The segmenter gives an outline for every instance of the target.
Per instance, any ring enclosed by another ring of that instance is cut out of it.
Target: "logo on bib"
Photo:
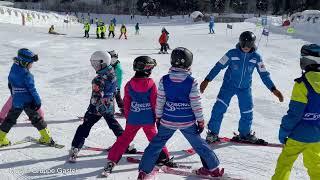
[[[318,113],[306,113],[304,116],[304,120],[320,120],[320,114]]]
[[[166,102],[166,110],[169,111],[184,110],[191,109],[191,107],[189,103],[178,103],[170,102]]]
[[[131,106],[130,110],[133,112],[138,112],[142,111],[151,110],[151,104],[149,103],[140,103],[133,101],[131,102]]]

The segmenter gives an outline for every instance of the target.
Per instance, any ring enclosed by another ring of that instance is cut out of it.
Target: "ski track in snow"
[[[55,149],[28,143],[0,149],[0,169],[1,179],[96,179],[100,174],[106,162],[106,156],[104,152],[81,151],[82,156],[75,165],[66,163],[69,148],[76,129],[81,122],[77,118],[85,113],[91,94],[91,80],[96,75],[88,60],[95,50],[114,50],[118,51],[124,74],[123,88],[125,84],[133,75],[132,64],[134,58],[140,55],[149,55],[157,60],[158,65],[154,70],[152,76],[156,82],[167,72],[170,65],[170,55],[158,55],[159,48],[158,39],[160,35],[161,26],[142,24],[139,36],[134,36],[134,26],[128,25],[128,40],[109,39],[105,40],[97,40],[94,35],[95,25],[91,27],[90,39],[82,39],[83,31],[81,25],[74,25],[68,29],[56,29],[68,35],[62,36],[47,35],[47,28],[35,27],[25,27],[7,24],[0,24],[1,33],[0,38],[0,46],[2,50],[0,58],[0,96],[0,105],[4,104],[10,94],[7,88],[7,76],[14,56],[19,48],[26,47],[38,53],[40,60],[34,64],[32,71],[35,76],[36,86],[42,99],[45,117],[54,139],[58,142],[67,146],[63,149]],[[253,78],[254,118],[252,129],[256,132],[257,136],[272,142],[278,142],[278,130],[281,119],[287,109],[294,79],[300,75],[299,62],[299,48],[306,42],[286,35],[272,34],[266,47],[264,36],[260,43],[259,51],[263,58],[275,84],[283,93],[285,97],[285,103],[280,103],[261,82],[259,75],[255,72]],[[258,34],[262,31],[249,23],[234,23],[233,34],[226,37],[225,24],[215,23],[216,35],[208,34],[208,24],[187,24],[171,25],[167,23],[166,27],[170,34],[169,44],[171,48],[182,46],[190,49],[194,54],[194,62],[192,68],[194,77],[198,79],[199,84],[214,65],[224,54],[228,50],[234,47],[241,32],[245,30],[252,30]],[[270,179],[274,172],[276,161],[281,150],[277,148],[224,144],[214,148],[226,172],[244,179],[261,180]],[[168,149],[177,161],[197,168],[201,167],[200,158],[196,155],[188,157],[182,155],[180,150],[191,147],[179,131],[174,136],[167,144]],[[115,137],[102,118],[92,129],[90,135],[87,139],[86,144],[91,146],[108,147],[114,143]],[[237,98],[233,97],[221,127],[221,136],[232,136],[232,132],[237,130],[240,113]],[[205,118],[206,122],[210,119],[211,110],[222,83],[224,70],[210,84],[202,96]],[[18,123],[8,134],[9,140],[16,141],[28,136],[39,137],[38,132],[25,120],[27,116],[21,115]],[[113,174],[107,179],[136,179],[138,172],[138,164],[128,164],[124,157],[115,168]],[[300,157],[296,162],[292,171],[291,179],[308,179]],[[138,150],[143,150],[148,144],[144,134],[140,131],[133,142]],[[195,178],[177,176],[159,173],[159,179],[193,179]],[[76,173],[60,172],[59,169],[63,170],[74,169]],[[119,119],[120,125],[125,125],[125,119]],[[120,34],[117,25],[116,36]],[[205,139],[205,132],[201,135]],[[141,155],[131,155],[137,157]]]

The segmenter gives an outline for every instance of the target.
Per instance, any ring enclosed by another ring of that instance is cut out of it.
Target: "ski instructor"
[[[200,86],[200,92],[203,93],[209,82],[215,78],[222,69],[228,67],[225,73],[222,86],[218,95],[217,100],[213,107],[210,120],[208,126],[209,131],[205,140],[209,143],[213,143],[219,141],[219,137],[218,136],[224,113],[225,113],[229,105],[231,98],[235,95],[237,95],[241,114],[238,130],[240,134],[233,137],[232,141],[244,142],[256,144],[268,144],[263,139],[259,139],[251,132],[251,128],[253,116],[253,104],[251,88],[252,78],[252,74],[255,68],[256,68],[265,86],[278,98],[280,102],[283,102],[283,95],[275,86],[270,77],[270,73],[267,71],[260,55],[256,52],[257,48],[255,44],[256,36],[251,31],[244,31],[239,38],[239,42],[236,46],[236,48],[230,50],[217,62]]]

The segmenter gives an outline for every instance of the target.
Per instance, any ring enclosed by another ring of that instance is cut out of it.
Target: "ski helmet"
[[[139,72],[147,72],[147,73],[151,72],[153,68],[157,65],[156,60],[151,58],[152,57],[146,56],[140,56],[136,58],[133,63],[133,70]]]
[[[110,66],[111,61],[111,57],[110,54],[102,51],[98,51],[94,52],[91,56],[90,61],[93,68],[97,71],[99,71],[109,66]]]
[[[111,64],[114,65],[118,60],[118,52],[117,54],[115,50],[111,50],[113,51],[108,51],[109,55],[110,53],[111,59]]]
[[[312,71],[310,70],[316,71],[320,71],[320,46],[316,44],[307,44],[303,46],[302,46],[301,50],[300,65],[301,69],[305,71]]]
[[[38,60],[38,55],[33,53],[32,51],[26,48],[23,48],[18,50],[17,57],[15,57],[15,59],[19,64],[20,65],[24,67],[27,67],[29,63],[37,62]]]
[[[242,33],[241,34],[239,38],[239,43],[241,48],[246,48],[244,47],[253,48],[255,47],[255,43],[256,37],[254,33],[250,31],[246,31]]]
[[[191,51],[183,47],[178,47],[173,50],[171,56],[171,63],[172,67],[182,68],[185,69],[189,68],[192,64],[193,60],[193,55]]]

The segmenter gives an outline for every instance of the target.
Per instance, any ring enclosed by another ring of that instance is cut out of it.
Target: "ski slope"
[[[35,77],[36,86],[41,97],[46,121],[55,141],[67,146],[63,149],[56,149],[28,143],[0,149],[0,168],[1,180],[8,179],[96,179],[106,163],[106,154],[92,151],[80,151],[81,156],[76,164],[70,164],[66,163],[69,148],[77,127],[82,123],[76,117],[83,116],[88,105],[91,93],[91,80],[96,75],[88,60],[95,50],[115,50],[119,52],[119,56],[124,72],[124,84],[133,76],[132,63],[135,57],[142,55],[147,55],[156,59],[158,63],[152,75],[156,82],[167,72],[170,66],[170,55],[161,55],[157,54],[159,50],[158,40],[162,26],[152,25],[141,23],[140,35],[134,35],[134,25],[128,26],[128,40],[109,39],[105,40],[95,39],[95,26],[91,26],[90,39],[83,39],[84,32],[81,25],[74,25],[68,29],[56,28],[56,32],[67,33],[66,37],[47,34],[48,27],[28,27],[10,24],[0,23],[0,90],[0,107],[4,104],[9,96],[9,91],[7,87],[7,77],[12,63],[12,59],[19,48],[26,47],[38,53],[40,59],[31,70]],[[253,129],[257,136],[272,142],[278,142],[278,131],[280,122],[288,107],[294,79],[300,75],[299,60],[300,48],[306,41],[283,34],[271,34],[267,47],[265,36],[261,39],[259,50],[277,88],[282,91],[285,97],[285,102],[281,104],[263,84],[258,74],[254,73],[253,81],[254,115]],[[193,76],[201,82],[213,66],[224,54],[237,43],[239,34],[245,30],[255,31],[259,38],[262,30],[251,23],[233,23],[234,30],[226,35],[226,24],[220,23],[215,23],[216,35],[208,34],[208,24],[177,24],[168,20],[166,27],[170,34],[169,41],[171,48],[183,46],[189,49],[194,53]],[[221,165],[227,173],[235,174],[237,178],[249,180],[268,180],[273,175],[277,159],[281,149],[277,148],[227,144],[222,146],[216,146],[215,151],[220,159]],[[200,158],[196,155],[185,157],[179,150],[191,147],[178,130],[166,145],[176,161],[197,168],[201,167]],[[108,147],[115,142],[115,137],[102,118],[93,128],[86,142],[87,146]],[[232,132],[237,131],[239,117],[239,111],[237,98],[233,98],[224,119],[221,130],[221,136],[232,137]],[[210,117],[210,113],[221,85],[224,71],[211,82],[206,91],[202,96],[204,111],[206,122]],[[14,142],[22,139],[26,136],[39,137],[38,131],[25,120],[27,115],[22,115],[18,120],[18,124],[8,133],[8,138]],[[128,164],[123,157],[109,179],[136,179],[138,174],[138,164]],[[296,162],[292,171],[291,179],[301,180],[308,179],[301,156]],[[139,132],[134,142],[137,149],[142,150],[149,144],[143,133]],[[158,174],[159,179],[193,179],[195,178],[162,174]],[[125,125],[125,119],[119,119],[121,125]],[[119,30],[117,25],[116,33],[118,37]]]

